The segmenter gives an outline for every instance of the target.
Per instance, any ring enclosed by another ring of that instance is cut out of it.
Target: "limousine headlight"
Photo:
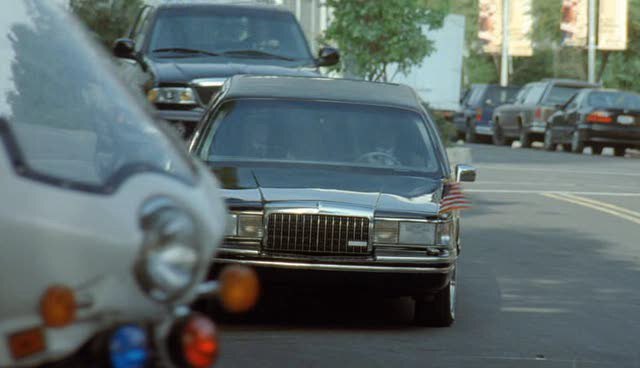
[[[147,93],[147,97],[150,102],[156,104],[168,104],[189,105],[196,104],[195,95],[193,89],[188,87],[161,87],[152,89]]]
[[[435,246],[450,246],[453,236],[453,227],[452,222],[427,222],[405,221],[383,220],[375,220],[374,237],[374,243],[383,244],[397,244]]]
[[[197,227],[193,218],[190,214],[169,200],[165,199],[155,200],[148,203],[143,209],[141,223],[145,236],[142,252],[138,259],[135,269],[137,278],[141,286],[153,299],[164,302],[178,298],[193,284],[198,273],[199,263],[202,250],[199,243]]]
[[[261,239],[263,236],[263,216],[256,214],[230,214],[227,219],[226,236],[229,237],[250,238]]]

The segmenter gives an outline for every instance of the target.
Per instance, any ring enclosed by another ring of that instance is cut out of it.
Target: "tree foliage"
[[[335,42],[343,52],[345,61],[342,67],[347,69],[351,73],[369,80],[384,81],[388,80],[387,66],[396,65],[398,72],[407,73],[412,66],[421,63],[423,59],[434,51],[433,41],[424,36],[423,27],[434,29],[442,27],[447,10],[448,2],[443,0],[429,1],[428,6],[424,0],[327,0],[327,4],[334,9],[334,18],[325,35],[324,42]]]
[[[142,6],[142,0],[69,0],[71,9],[96,35],[102,43],[110,47],[114,40],[125,35],[138,12]]]

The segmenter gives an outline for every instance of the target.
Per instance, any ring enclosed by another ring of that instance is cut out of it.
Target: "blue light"
[[[126,325],[117,329],[110,338],[109,347],[111,362],[113,368],[145,368],[149,359],[149,355],[146,332],[141,328],[133,325]]]

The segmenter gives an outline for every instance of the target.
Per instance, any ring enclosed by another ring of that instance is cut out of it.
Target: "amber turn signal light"
[[[46,326],[57,328],[66,326],[70,324],[75,320],[77,305],[74,291],[70,288],[65,286],[50,286],[42,296],[40,308],[41,316]]]
[[[235,265],[225,267],[219,276],[220,286],[220,300],[222,305],[228,312],[235,313],[243,313],[248,311],[254,307],[258,299],[260,290],[259,281],[256,273],[253,269],[243,266]]]
[[[43,331],[39,328],[22,331],[9,335],[8,341],[9,349],[14,360],[22,359],[42,352],[46,349],[46,343]]]

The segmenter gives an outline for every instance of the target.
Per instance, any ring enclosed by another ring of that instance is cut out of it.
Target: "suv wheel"
[[[477,143],[477,136],[474,125],[470,122],[466,123],[465,140],[468,143]]]
[[[544,149],[548,151],[556,151],[557,147],[557,144],[553,142],[553,133],[551,129],[547,129],[545,132],[544,137]]]
[[[614,147],[614,155],[618,157],[624,157],[626,152],[626,147],[622,147],[616,146],[618,147]]]
[[[430,298],[424,296],[416,298],[415,302],[414,319],[415,323],[422,326],[439,327],[448,327],[452,325],[455,320],[456,294],[456,270],[454,272],[450,282],[446,287]]]
[[[571,145],[571,150],[573,153],[577,153],[579,154],[583,153],[585,146],[582,134],[579,130],[575,130],[572,136]]]
[[[529,132],[527,132],[525,128],[521,125],[520,128],[520,135],[519,139],[522,148],[531,148],[532,142]]]

